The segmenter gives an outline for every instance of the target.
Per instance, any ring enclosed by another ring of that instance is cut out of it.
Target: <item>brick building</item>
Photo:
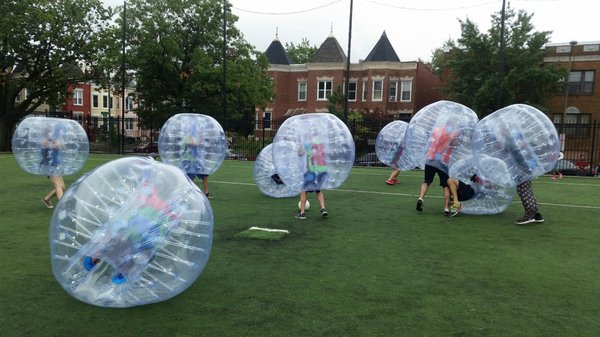
[[[359,111],[363,114],[382,119],[408,119],[421,108],[440,99],[442,82],[433,72],[430,66],[420,61],[401,62],[384,31],[379,40],[366,58],[358,63],[350,64],[348,111]],[[344,89],[347,58],[343,50],[334,36],[330,35],[321,45],[307,64],[292,64],[283,46],[278,38],[274,39],[265,53],[270,63],[268,72],[274,83],[275,99],[263,109],[256,108],[256,130],[271,129],[271,120],[279,121],[290,115],[312,112],[328,112],[328,97],[339,87]]]
[[[594,89],[600,88],[598,76],[600,72],[600,41],[578,43],[574,41],[570,43],[553,43],[545,46],[546,54],[544,63],[554,63],[562,66],[569,71],[568,90],[557,94],[549,100],[548,104],[554,123],[562,123],[564,118],[565,124],[589,124],[595,120],[600,121],[600,93]]]

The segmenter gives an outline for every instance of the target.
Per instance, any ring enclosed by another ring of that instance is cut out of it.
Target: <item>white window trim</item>
[[[273,122],[272,118],[273,114],[272,110],[267,110],[263,112],[263,119],[261,125],[261,127],[264,127],[264,123],[266,119],[267,118],[265,118],[268,113],[269,116],[269,120],[268,118],[269,123],[269,127],[263,129],[266,130],[271,130],[272,128]]]
[[[327,92],[329,92],[329,96],[334,93],[333,92],[333,79],[331,78],[317,78],[317,101],[327,101],[328,99]],[[324,94],[325,97],[321,98],[320,95],[320,91],[321,91],[320,87],[320,83],[325,83]],[[327,83],[331,84],[330,85],[329,90],[327,87]]]
[[[358,81],[355,79],[350,79],[349,82],[349,87],[350,85],[350,84],[354,83],[354,99],[350,99],[350,91],[348,91],[348,100],[352,102],[356,102],[357,101],[358,91]],[[345,83],[344,84],[345,86]]]
[[[402,80],[401,83],[400,98],[400,102],[410,102],[412,99],[412,80]],[[403,94],[405,91],[409,92],[409,99],[407,100],[403,98]],[[409,85],[409,86],[408,90],[405,90],[405,84],[408,83]]]
[[[390,82],[390,86],[388,90],[389,97],[388,98],[389,102],[397,102],[398,100],[398,80],[391,80]],[[395,86],[394,90],[393,95],[390,94],[392,86],[395,82]]]
[[[83,106],[83,90],[81,89],[74,89],[73,92],[73,105],[78,106]]]
[[[307,82],[305,81],[298,81],[297,90],[297,100],[303,102],[307,101],[307,90],[308,92]],[[302,98],[300,97],[301,89],[300,91],[301,85],[304,85],[304,96],[306,97]]]
[[[362,86],[361,101],[365,102],[367,99],[367,90],[368,92],[367,85],[367,80],[363,80],[362,82]]]
[[[372,96],[371,101],[374,102],[381,102],[383,101],[384,91],[384,77],[373,77],[372,80],[372,88],[371,93],[372,91]],[[376,99],[375,93],[376,83],[381,83],[381,88],[379,92],[380,93],[380,97]]]

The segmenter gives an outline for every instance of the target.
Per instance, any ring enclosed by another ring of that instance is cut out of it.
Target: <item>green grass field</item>
[[[329,218],[319,218],[314,195],[308,195],[313,206],[306,221],[294,219],[298,199],[274,199],[262,195],[253,183],[251,162],[226,161],[210,179],[215,225],[212,252],[207,266],[198,280],[182,294],[161,303],[125,309],[100,308],[78,301],[63,290],[53,277],[50,264],[48,234],[52,211],[42,206],[41,199],[52,187],[45,177],[31,175],[20,170],[11,154],[0,154],[0,171],[4,186],[0,199],[0,336],[346,336],[558,336],[600,336],[600,179],[570,177],[556,182],[544,176],[534,181],[534,188],[545,223],[519,227],[512,222],[524,212],[518,197],[504,213],[491,216],[460,215],[455,218],[442,217],[441,188],[431,187],[422,215],[415,212],[415,203],[422,177],[422,171],[402,172],[400,185],[388,186],[384,182],[391,170],[372,168],[354,168],[348,180],[337,190],[325,192]],[[236,237],[238,233],[253,226],[290,230],[283,240],[260,240]],[[81,174],[116,156],[91,155]],[[64,177],[68,186],[79,176]]]

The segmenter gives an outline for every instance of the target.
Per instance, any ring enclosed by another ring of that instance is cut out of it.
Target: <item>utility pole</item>
[[[497,103],[497,109],[502,108],[502,86],[505,69],[504,59],[505,57],[505,37],[504,39],[505,31],[505,12],[506,0],[503,0],[502,4],[501,17],[500,41],[499,60],[498,84]]]
[[[572,59],[573,49],[578,42],[574,40],[569,42],[570,46],[569,54],[568,67],[568,72],[566,80],[565,95],[564,107],[562,119],[563,126],[566,122],[566,116],[568,107],[569,89],[569,83],[570,73],[572,69],[572,64],[573,60]]]
[[[351,54],[351,50],[352,28],[353,6],[353,0],[350,0],[349,28],[348,33],[348,52],[346,66],[345,86],[344,111],[344,122],[347,123],[348,119],[348,112],[349,90],[350,72]]]
[[[222,52],[223,66],[223,72],[222,95],[222,108],[224,123],[224,127],[226,133],[227,131],[227,86],[227,61],[226,57],[227,53],[227,31],[226,33],[227,25],[227,0],[223,0],[223,20],[222,24],[223,34],[223,48]]]

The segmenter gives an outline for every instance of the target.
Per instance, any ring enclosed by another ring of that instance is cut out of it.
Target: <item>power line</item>
[[[415,11],[446,11],[466,9],[485,6],[498,3],[498,0],[490,1],[485,2],[466,6],[456,7],[434,8],[420,8],[401,6],[389,4],[374,0],[364,0],[365,2],[369,2],[378,5],[386,7],[406,10]]]
[[[289,12],[265,12],[255,11],[244,9],[237,7],[231,7],[233,8],[240,11],[254,14],[267,15],[290,15],[304,13],[314,11],[333,5],[342,1],[344,0],[338,0],[316,7],[297,11]]]

